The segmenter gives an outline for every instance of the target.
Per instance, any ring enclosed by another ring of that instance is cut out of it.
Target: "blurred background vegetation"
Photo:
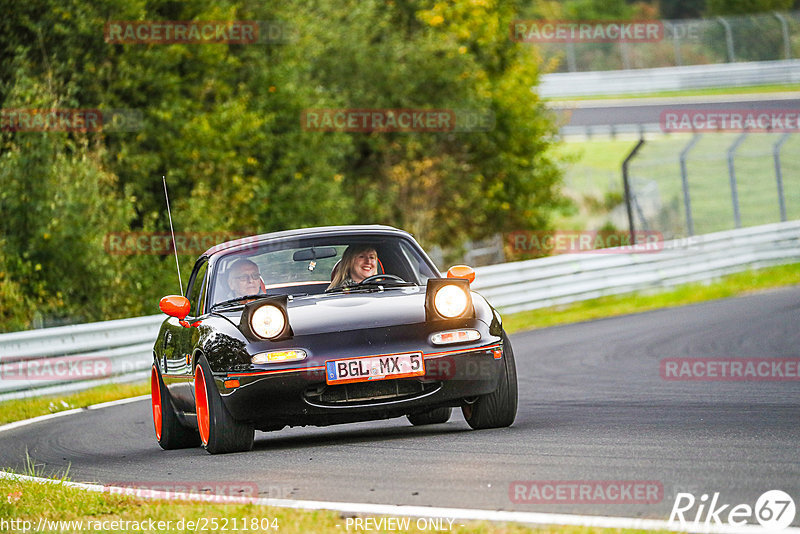
[[[142,113],[141,127],[131,132],[32,132],[0,130],[0,332],[157,313],[157,299],[178,289],[171,256],[109,254],[103,246],[106,234],[120,232],[162,232],[169,229],[160,176],[167,176],[176,231],[258,233],[316,225],[382,223],[412,231],[424,246],[456,250],[462,243],[514,230],[547,229],[553,216],[570,204],[561,191],[564,160],[558,155],[555,123],[535,91],[540,73],[554,68],[543,64],[535,47],[509,40],[509,23],[519,17],[560,15],[580,19],[656,17],[667,11],[669,18],[736,13],[791,8],[795,0],[735,0],[627,2],[623,0],[505,1],[362,0],[289,2],[251,0],[0,0],[0,106],[4,109],[127,109]],[[299,124],[302,110],[323,108],[400,108],[467,109],[493,113],[496,123],[490,131],[435,133],[357,133],[304,131]],[[283,44],[109,44],[103,39],[106,21],[250,20],[275,21],[294,31],[294,38]],[[195,258],[183,256],[182,269],[185,281]]]
[[[262,232],[318,225],[382,222],[412,231],[425,246],[452,246],[508,229],[546,227],[549,211],[559,203],[560,168],[547,154],[556,130],[532,87],[536,85],[540,66],[530,48],[508,39],[508,26],[521,9],[517,2],[466,1],[449,2],[354,0],[342,2],[311,2],[115,0],[37,0],[4,2],[0,24],[0,100],[3,109],[130,109],[142,112],[142,128],[133,132],[0,132],[0,331],[30,328],[38,317],[47,325],[157,313],[160,295],[177,292],[172,256],[108,254],[103,246],[106,233],[130,231],[159,232],[169,229],[160,176],[167,175],[176,232]],[[302,110],[321,108],[397,108],[472,109],[495,114],[495,128],[485,132],[441,133],[356,133],[303,131],[299,125]],[[107,44],[104,39],[105,22],[122,20],[277,20],[296,36],[285,44]],[[195,258],[181,258],[185,281]]]

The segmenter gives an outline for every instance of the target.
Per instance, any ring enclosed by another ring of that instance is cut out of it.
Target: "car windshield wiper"
[[[261,293],[259,294],[254,294],[242,296],[216,303],[210,308],[213,309],[219,307],[227,307],[236,305],[244,300],[253,299],[263,298],[272,296],[274,295],[270,295]]]
[[[416,284],[412,282],[401,281],[391,280],[385,280],[383,281],[376,281],[359,284],[358,286],[350,286],[353,287],[373,287],[377,286],[390,287],[402,287],[415,286]]]
[[[383,289],[384,288],[405,287],[416,286],[417,284],[410,282],[402,282],[389,280],[391,281],[369,282],[365,284],[359,284],[351,286],[340,286],[326,290],[325,293],[356,292],[370,292]]]

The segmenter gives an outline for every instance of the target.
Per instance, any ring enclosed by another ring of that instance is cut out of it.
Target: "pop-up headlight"
[[[466,279],[442,278],[433,278],[428,280],[426,291],[426,315],[428,319],[450,319],[474,316],[469,283]]]
[[[256,300],[246,304],[240,321],[239,328],[248,338],[254,341],[263,340],[276,340],[290,338],[292,334],[288,319],[288,314],[286,308],[286,296],[281,297],[270,297]]]

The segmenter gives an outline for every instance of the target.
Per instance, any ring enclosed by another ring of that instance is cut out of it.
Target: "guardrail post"
[[[641,137],[636,145],[625,159],[622,165],[622,173],[627,213],[629,224],[630,235],[632,244],[636,244],[635,235],[635,227],[632,210],[632,199],[631,190],[629,182],[629,178],[628,167],[630,162],[645,142],[644,137]]]
[[[669,21],[664,21],[665,30],[667,30],[671,33],[671,37],[672,37],[675,55],[675,66],[682,66],[682,58],[680,48],[680,38],[674,24]]]
[[[748,135],[748,132],[744,132],[738,137],[730,147],[727,152],[728,165],[733,209],[735,228],[741,228],[741,218],[740,213],[734,162],[735,152],[740,145]]]
[[[695,134],[688,144],[684,148],[680,154],[680,166],[683,194],[686,217],[688,236],[694,236],[694,227],[691,207],[689,187],[687,165],[686,160],[690,151],[697,143],[702,138],[702,134]]]
[[[675,32],[673,27],[674,38],[673,41],[675,53],[676,66],[682,66],[681,44],[679,35]]]
[[[574,42],[570,41],[566,45],[567,53],[567,64],[569,72],[576,72],[577,68],[575,46]]]
[[[734,46],[733,41],[732,31],[730,25],[728,21],[721,17],[717,17],[717,20],[723,25],[725,32],[727,49],[728,57],[728,62],[735,62]]]
[[[624,41],[619,42],[620,52],[623,68],[625,70],[631,70],[631,64],[628,43]]]
[[[780,159],[780,152],[783,145],[790,137],[791,134],[787,132],[783,134],[779,140],[773,145],[773,155],[778,193],[781,221],[786,222],[787,218],[785,201],[783,185],[781,164]]]
[[[773,12],[774,16],[780,21],[782,29],[782,33],[784,49],[784,59],[791,59],[791,47],[788,27],[788,23],[783,15],[777,12]]]

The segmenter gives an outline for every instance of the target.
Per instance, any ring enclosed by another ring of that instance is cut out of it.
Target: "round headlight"
[[[270,339],[278,336],[284,329],[286,322],[285,316],[279,308],[273,305],[266,304],[256,309],[252,314],[250,320],[251,329],[260,337]]]
[[[449,318],[453,318],[463,314],[466,310],[468,305],[468,297],[464,290],[457,286],[453,285],[444,285],[438,290],[434,296],[434,305],[438,313],[444,317]]]

